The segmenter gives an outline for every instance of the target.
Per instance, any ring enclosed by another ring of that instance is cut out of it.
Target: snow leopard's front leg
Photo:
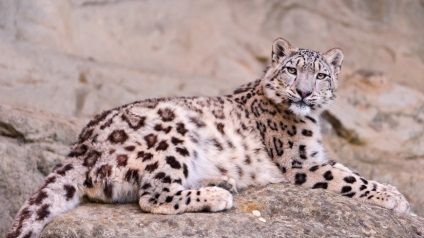
[[[297,166],[286,171],[285,176],[294,184],[315,189],[326,189],[340,194],[349,197],[390,209],[400,213],[408,213],[410,210],[410,205],[404,196],[393,186],[386,184],[382,184],[375,181],[368,180],[353,172],[342,164],[332,161],[328,161],[320,164]]]

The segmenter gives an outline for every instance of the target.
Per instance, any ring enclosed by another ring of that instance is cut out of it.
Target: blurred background
[[[154,97],[207,95],[212,96],[230,93],[238,86],[260,77],[269,60],[273,39],[283,37],[297,47],[326,51],[333,47],[341,47],[345,54],[337,102],[323,120],[326,148],[330,157],[346,164],[366,177],[397,186],[412,203],[414,213],[424,215],[424,146],[424,0],[325,0],[321,1],[271,0],[232,0],[225,1],[155,0],[0,0],[0,201],[0,235],[4,233],[22,203],[35,189],[55,164],[60,162],[88,118],[106,109],[137,100]]]

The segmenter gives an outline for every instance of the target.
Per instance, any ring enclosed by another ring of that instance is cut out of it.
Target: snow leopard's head
[[[342,50],[338,48],[334,48],[323,54],[319,52],[306,49],[295,48],[285,39],[279,38],[274,41],[272,49],[272,63],[266,72],[263,82],[263,86],[266,96],[277,104],[285,104],[294,113],[302,117],[315,112],[320,112],[326,108],[332,100],[336,97],[335,93],[337,88],[338,77],[343,59],[343,54]]]

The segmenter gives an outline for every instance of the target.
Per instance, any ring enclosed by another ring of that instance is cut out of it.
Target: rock
[[[0,109],[0,199],[3,203],[0,206],[0,236],[3,236],[9,228],[16,214],[24,202],[42,183],[46,175],[51,172],[54,166],[62,162],[69,149],[69,144],[76,140],[78,131],[84,121],[70,118],[64,119],[59,116],[33,110],[12,108],[1,104]]]
[[[279,184],[258,188],[250,188],[235,197],[235,207],[228,211],[216,213],[188,213],[180,215],[158,215],[142,213],[137,204],[106,205],[102,204],[86,204],[56,218],[45,228],[41,236],[42,238],[59,237],[155,237],[424,237],[424,218],[410,215],[395,214],[389,210],[366,204],[327,191],[306,189],[287,184]],[[257,217],[251,213],[255,210],[260,211],[262,217]]]

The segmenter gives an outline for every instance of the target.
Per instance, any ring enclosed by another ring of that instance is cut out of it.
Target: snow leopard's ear
[[[282,38],[278,38],[273,42],[272,51],[272,65],[274,66],[278,64],[281,58],[285,57],[289,55],[293,48],[290,43],[286,40]]]
[[[325,60],[333,67],[333,70],[336,75],[338,75],[340,71],[342,62],[344,57],[344,55],[341,49],[339,48],[333,48],[328,51],[323,55]]]

